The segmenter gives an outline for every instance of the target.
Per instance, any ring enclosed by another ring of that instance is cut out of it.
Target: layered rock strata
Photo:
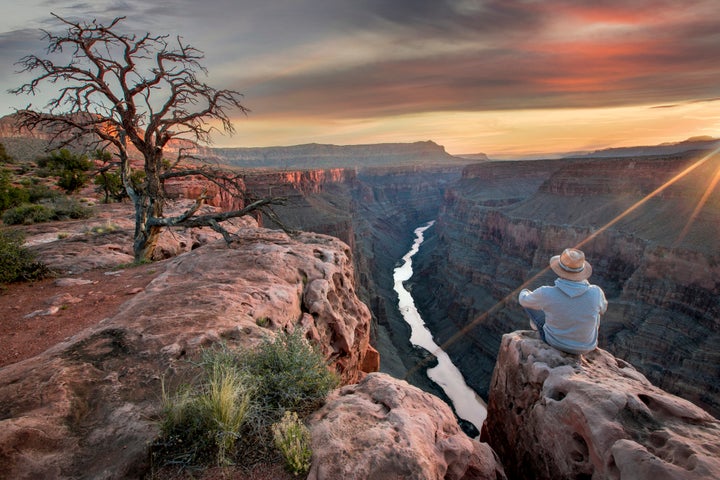
[[[487,420],[482,434],[503,460],[508,476],[515,479],[554,480],[586,478],[648,480],[673,479],[720,479],[720,422],[691,403],[655,387],[628,363],[600,349],[580,357],[562,353],[539,340],[535,332],[518,331],[503,336],[490,389]]]
[[[171,383],[183,375],[200,349],[220,342],[251,347],[275,331],[299,329],[317,343],[345,383],[355,383],[365,375],[359,368],[370,357],[375,357],[370,342],[370,312],[357,298],[350,249],[337,239],[305,232],[292,238],[279,231],[245,227],[236,231],[239,238],[228,247],[222,242],[212,243],[157,265],[165,270],[143,290],[123,305],[121,312],[35,357],[0,369],[0,471],[5,478],[140,478],[146,470],[148,444],[157,434],[162,378]]]
[[[357,169],[314,170],[302,173],[287,171],[248,172],[244,178],[248,190],[260,195],[279,195],[288,199],[285,205],[274,207],[275,211],[287,227],[336,236],[350,245],[354,254],[359,296],[370,308],[374,320],[373,343],[382,353],[381,370],[401,378],[422,359],[422,353],[412,347],[409,341],[409,329],[397,310],[397,297],[393,290],[392,269],[412,243],[412,232],[418,225],[436,217],[446,189],[461,177],[461,166],[451,165],[362,167]],[[428,380],[423,371],[415,369],[410,376],[411,383],[441,396],[441,390]],[[374,154],[387,159],[393,156],[393,149],[387,150],[377,147]],[[263,217],[263,223],[271,228],[274,224],[271,219]],[[398,146],[395,155],[405,150]]]
[[[416,300],[425,320],[474,388],[485,397],[502,334],[528,325],[516,299],[519,288],[552,283],[555,277],[546,271],[549,258],[569,246],[581,246],[594,268],[590,281],[603,287],[610,304],[600,326],[600,346],[630,362],[659,387],[688,399],[714,414],[720,413],[720,355],[715,347],[720,340],[720,191],[710,183],[720,168],[720,156],[701,151],[669,156],[603,159],[568,159],[550,162],[492,162],[466,168],[462,180],[449,191],[435,227],[426,233],[426,243],[416,258]]]

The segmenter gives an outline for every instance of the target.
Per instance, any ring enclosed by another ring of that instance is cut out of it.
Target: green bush
[[[91,217],[93,212],[92,208],[85,206],[75,199],[70,197],[60,196],[48,203],[49,207],[53,210],[53,220],[78,219],[82,219]]]
[[[75,154],[66,149],[60,149],[62,150],[50,152],[49,156],[38,159],[38,166],[52,174],[56,175],[64,171],[89,171],[92,167],[92,162],[88,160],[87,155]]]
[[[339,381],[337,375],[329,370],[322,355],[307,342],[300,333],[278,333],[274,340],[266,340],[255,350],[230,350],[224,345],[204,351],[195,366],[202,372],[195,383],[179,387],[173,396],[163,390],[164,406],[160,437],[153,446],[153,459],[161,465],[199,466],[203,464],[239,462],[247,465],[276,456],[274,435],[290,435],[283,441],[291,450],[293,469],[309,463],[309,441],[297,426],[281,420],[286,412],[291,410],[304,415],[311,412]],[[300,435],[302,439],[297,446],[290,446],[292,435]],[[280,428],[284,433],[273,433]]]
[[[86,173],[82,171],[77,171],[65,170],[60,173],[57,185],[69,193],[77,191],[87,183],[88,177]]]
[[[11,172],[5,169],[0,169],[0,211],[3,211],[29,201],[30,195],[25,189],[16,187],[12,184]]]
[[[310,345],[299,332],[290,334],[282,332],[277,335],[274,340],[264,340],[257,350],[249,351],[238,357],[241,368],[251,376],[259,380],[256,394],[260,402],[268,408],[279,412],[278,418],[286,410],[293,410],[302,414],[314,410],[332,388],[338,385],[339,379],[333,372],[329,371],[322,353]]]
[[[54,213],[52,209],[44,205],[34,204],[22,204],[22,205],[9,209],[3,214],[2,219],[6,225],[27,225],[37,223],[47,222],[54,219]]]
[[[58,191],[38,182],[37,179],[32,179],[28,180],[24,180],[22,183],[29,196],[27,203],[37,203],[44,200],[53,200],[59,198],[62,194]]]
[[[286,411],[281,421],[272,426],[272,432],[276,448],[282,453],[287,469],[294,475],[304,474],[308,472],[311,465],[311,460],[312,454],[310,433],[306,426],[300,421],[296,412]]]
[[[4,145],[4,144],[0,143],[0,164],[10,164],[15,162],[14,158],[8,154]]]
[[[40,279],[49,275],[50,271],[44,264],[38,261],[33,253],[27,249],[23,247],[24,238],[20,232],[14,232],[6,230],[0,230],[0,283],[7,283]]]
[[[84,155],[75,154],[66,149],[53,152],[47,157],[42,158],[38,161],[38,165],[44,175],[57,175],[59,178],[56,184],[68,192],[73,192],[84,186],[88,179],[86,172],[90,170],[94,164]]]
[[[5,211],[1,218],[6,225],[27,225],[58,220],[89,218],[92,214],[92,209],[84,206],[75,199],[67,197],[58,197],[49,202],[40,204],[23,204]]]
[[[102,172],[95,177],[94,184],[98,186],[97,191],[104,194],[104,203],[108,203],[111,201],[121,201],[126,195],[120,174],[113,172]]]

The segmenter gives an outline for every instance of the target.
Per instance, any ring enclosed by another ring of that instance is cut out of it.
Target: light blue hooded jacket
[[[594,350],[597,346],[600,317],[606,310],[608,305],[604,293],[600,287],[589,284],[588,280],[578,281],[573,281],[561,278],[556,278],[554,286],[543,286],[533,291],[526,289],[522,290],[519,295],[519,302],[523,307],[545,311],[545,321],[544,330],[547,343],[558,349],[569,353],[580,354]]]

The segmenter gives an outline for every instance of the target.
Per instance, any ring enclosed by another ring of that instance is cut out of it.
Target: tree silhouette
[[[46,56],[27,55],[18,61],[22,72],[32,72],[36,77],[10,92],[16,94],[36,94],[41,84],[56,85],[59,93],[39,112],[30,106],[18,111],[20,127],[31,130],[39,127],[52,132],[52,143],[62,147],[80,143],[92,149],[111,149],[117,157],[123,186],[135,209],[134,255],[136,260],[151,259],[161,229],[173,226],[208,226],[221,233],[229,241],[229,233],[219,222],[266,208],[283,200],[278,198],[253,199],[247,196],[239,176],[187,161],[194,158],[191,153],[198,144],[209,144],[214,129],[231,135],[235,131],[227,112],[232,109],[249,112],[240,102],[242,95],[234,90],[218,90],[202,82],[199,76],[208,72],[201,62],[205,55],[178,36],[171,40],[168,35],[136,34],[122,33],[121,26],[126,17],[118,17],[106,25],[96,22],[75,22],[52,14],[66,28],[61,35],[42,30],[48,43]],[[195,199],[195,203],[181,214],[167,217],[163,214],[165,204],[164,183],[167,178],[200,175],[234,195],[244,195],[240,210],[196,216],[205,199],[204,194]],[[144,162],[145,177],[140,188],[131,181],[130,146],[139,152]],[[172,161],[164,160],[170,141],[176,156]]]

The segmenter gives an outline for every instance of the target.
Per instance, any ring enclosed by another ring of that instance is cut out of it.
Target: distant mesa
[[[643,146],[612,148],[598,150],[580,155],[568,155],[565,157],[576,156],[580,156],[601,158],[656,155],[670,155],[692,150],[708,150],[720,147],[720,139],[707,136],[694,136],[680,142],[670,142],[652,146]]]
[[[444,147],[431,141],[422,141],[411,143],[389,143],[339,146],[338,145],[311,143],[302,145],[270,147],[240,148],[210,148],[208,154],[212,160],[238,167],[289,168],[295,169],[341,167],[374,167],[428,165],[460,165],[470,163],[467,159],[458,158],[447,153]]]

